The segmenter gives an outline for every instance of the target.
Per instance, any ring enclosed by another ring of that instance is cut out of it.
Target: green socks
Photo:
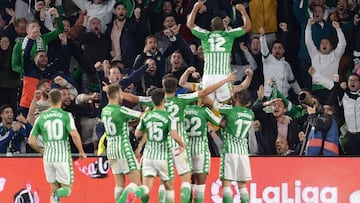
[[[119,200],[118,198],[117,203],[121,203],[126,202],[127,198],[129,192],[134,192],[137,187],[138,186],[134,183],[129,183],[129,184],[124,190],[121,194]]]
[[[62,187],[57,190],[57,193],[59,197],[66,197],[70,196],[71,192],[71,189],[70,188],[65,186],[66,187]]]
[[[149,190],[148,187],[144,186],[146,185],[142,185],[138,187],[135,191],[135,196],[139,198],[141,198],[142,202],[143,203],[148,203],[149,199],[148,192],[149,194]]]
[[[195,188],[196,194],[195,199],[195,203],[200,203],[204,202],[204,195],[205,189],[205,185],[196,185]]]
[[[161,203],[165,203],[165,188],[163,184],[162,183],[159,187],[158,194],[158,202]]]
[[[189,203],[190,199],[191,191],[191,187],[190,183],[186,182],[183,182],[181,186],[181,203]]]
[[[223,187],[223,203],[233,203],[232,192],[230,187]]]
[[[241,203],[248,203],[249,201],[249,195],[247,189],[248,188],[243,188],[239,191],[241,196],[240,200],[241,198]]]

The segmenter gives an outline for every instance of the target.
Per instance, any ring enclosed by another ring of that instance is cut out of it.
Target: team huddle
[[[204,202],[205,188],[206,179],[210,169],[210,154],[207,135],[208,131],[208,125],[220,126],[223,139],[223,145],[221,154],[220,177],[223,182],[223,202],[228,203],[233,201],[231,182],[236,181],[239,187],[241,203],[249,203],[249,195],[245,183],[251,179],[251,171],[248,153],[248,143],[247,138],[254,119],[254,113],[246,107],[250,105],[250,95],[247,89],[252,77],[252,72],[249,68],[245,72],[247,77],[242,84],[232,87],[231,83],[236,79],[236,73],[230,73],[230,58],[231,50],[234,39],[243,35],[250,30],[251,26],[249,19],[244,7],[240,4],[235,7],[242,14],[245,22],[243,27],[226,31],[221,18],[213,18],[212,23],[212,31],[203,30],[194,24],[196,13],[202,8],[203,3],[199,1],[194,6],[187,23],[193,34],[201,40],[204,48],[205,64],[203,80],[201,84],[191,84],[188,89],[193,93],[177,94],[177,90],[179,82],[176,78],[167,75],[163,77],[162,84],[163,88],[155,88],[150,93],[150,97],[136,96],[122,91],[118,83],[105,86],[109,103],[102,109],[101,120],[104,125],[107,143],[107,155],[115,181],[114,198],[117,203],[134,202],[149,202],[149,192],[154,190],[153,185],[155,177],[160,177],[162,183],[158,190],[158,200],[150,200],[165,203],[174,202],[174,190],[173,181],[176,169],[181,179],[181,203],[187,203],[193,201],[197,203]],[[53,89],[48,96],[52,106],[46,113],[40,115],[36,121],[30,137],[30,144],[36,150],[44,154],[44,167],[47,181],[52,185],[51,202],[59,202],[60,197],[70,196],[73,175],[67,133],[71,135],[80,153],[80,158],[86,158],[82,145],[71,114],[65,113],[59,108],[59,90]],[[135,131],[135,137],[140,140],[138,147],[134,153],[129,138],[129,121],[135,119],[140,120]],[[121,105],[123,101],[138,103],[143,106],[147,106],[147,110],[143,112],[133,110]],[[42,135],[45,143],[45,149],[39,147],[35,140],[38,135]],[[131,181],[125,187],[125,175]],[[141,164],[137,158],[142,150]],[[185,74],[195,71],[189,68]]]
[[[248,202],[248,194],[245,182],[251,180],[251,173],[248,155],[247,137],[254,118],[254,113],[246,107],[250,102],[250,95],[246,89],[234,94],[232,99],[233,105],[224,105],[205,97],[218,88],[234,79],[234,74],[230,76],[204,89],[192,93],[176,95],[177,81],[174,77],[164,77],[163,82],[163,89],[158,88],[151,91],[151,98],[134,96],[127,93],[123,93],[117,84],[108,86],[107,92],[109,99],[109,104],[102,111],[102,120],[105,126],[108,142],[107,153],[115,180],[115,198],[117,202],[135,201],[148,202],[149,196],[155,177],[159,176],[162,182],[159,191],[159,202],[174,202],[174,192],[173,181],[175,167],[182,181],[181,188],[181,202],[191,202],[193,191],[195,202],[203,202],[205,189],[206,178],[210,168],[210,154],[208,146],[207,133],[208,121],[217,126],[226,126],[223,130],[224,141],[221,159],[221,172],[220,177],[223,181],[224,202],[233,202],[231,187],[231,181],[238,181],[242,202]],[[135,154],[132,150],[129,140],[127,121],[137,117],[140,121],[134,134],[140,141],[137,151],[145,145],[141,160],[141,170],[137,162]],[[153,109],[143,113],[120,106],[121,100],[137,102]],[[207,107],[203,107],[201,102],[211,106],[222,115],[224,120],[217,116]],[[124,175],[129,177],[131,183],[124,188]]]

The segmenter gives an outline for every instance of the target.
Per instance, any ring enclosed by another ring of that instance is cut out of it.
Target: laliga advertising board
[[[305,157],[251,157],[251,162],[253,179],[248,185],[251,203],[360,203],[360,158],[341,157],[329,158]],[[43,170],[42,158],[0,158],[1,165],[0,170],[0,203],[21,202],[29,202],[36,203],[49,201],[50,188],[46,182]],[[74,160],[73,164],[75,176],[75,182],[71,196],[60,200],[63,203],[113,203],[113,192],[114,182],[108,162],[104,157],[93,157],[83,161]],[[222,197],[221,182],[218,178],[219,170],[219,158],[212,158],[212,171],[208,179],[206,187],[205,202],[222,202]],[[175,182],[176,202],[180,202],[180,180],[177,176]],[[150,196],[150,202],[157,202],[157,193],[153,192]],[[234,197],[238,197],[238,190],[235,183],[232,186]],[[154,187],[157,188],[160,180],[157,180]],[[234,203],[240,203],[240,201],[235,198]]]

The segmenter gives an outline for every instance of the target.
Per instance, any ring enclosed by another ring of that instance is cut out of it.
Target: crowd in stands
[[[101,109],[108,103],[104,87],[112,83],[119,83],[123,91],[140,96],[148,96],[151,89],[162,86],[161,81],[164,75],[170,74],[180,81],[177,94],[194,91],[196,85],[189,89],[184,84],[199,84],[204,74],[204,53],[200,40],[193,35],[186,24],[188,15],[198,0],[3,0],[0,3],[0,107],[0,154],[33,152],[26,141],[36,117],[50,106],[47,94],[52,88],[60,88],[62,95],[62,109],[72,113],[81,136],[85,152],[96,154],[99,139],[104,131],[100,119]],[[244,25],[242,15],[236,8],[236,4],[244,4],[252,24],[250,32],[234,41],[232,49],[231,67],[236,73],[236,80],[233,85],[241,84],[248,74],[246,68],[253,70],[252,79],[248,87],[252,100],[250,107],[255,112],[255,121],[248,140],[256,140],[249,145],[250,153],[256,155],[360,155],[360,0],[354,0],[207,0],[197,14],[195,24],[201,28],[211,30],[211,18],[220,16],[227,31]],[[209,126],[209,146],[213,156],[217,156],[221,147],[221,130]],[[123,105],[138,110],[144,110],[142,106],[123,101]],[[138,142],[134,136],[131,141],[135,149]]]

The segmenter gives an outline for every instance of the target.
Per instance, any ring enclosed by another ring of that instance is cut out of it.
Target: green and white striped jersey
[[[198,99],[198,92],[194,92],[194,93],[183,94],[179,94],[174,97],[165,98],[165,107],[167,112],[175,119],[177,127],[177,131],[184,142],[186,146],[188,141],[183,125],[184,125],[184,111],[187,105]],[[173,142],[172,140],[172,145],[174,148],[178,146],[177,145],[174,140]]]
[[[105,131],[107,135],[107,153],[108,159],[121,159],[125,158],[128,153],[132,154],[133,152],[129,138],[129,134],[128,123],[129,120],[134,118],[138,119],[141,115],[141,112],[137,111],[118,105],[108,104],[102,110],[101,117],[103,124],[104,122]]]
[[[222,31],[221,30],[209,31],[196,26],[195,28],[191,30],[193,35],[201,40],[201,44],[203,48],[204,54],[204,75],[226,75],[231,72],[230,61],[231,53],[234,39],[240,37],[245,34],[244,30],[241,28],[237,28],[227,31],[226,30]]]
[[[141,131],[146,133],[147,139],[143,155],[143,159],[160,160],[167,160],[172,161],[170,142],[171,137],[169,137],[169,132],[172,130],[176,130],[176,123],[174,119],[164,110],[159,110],[155,109],[148,112],[142,117],[137,129]]]
[[[254,118],[254,113],[249,109],[244,107],[236,106],[235,107],[228,105],[223,105],[218,108],[219,112],[223,115],[226,120],[226,126],[224,130],[223,137],[224,135],[223,144],[223,153],[234,153],[242,155],[248,155],[248,139],[249,131],[252,125]]]
[[[185,116],[185,129],[189,140],[188,145],[190,149],[191,156],[201,155],[202,154],[209,151],[208,145],[207,130],[208,121],[218,126],[220,122],[220,118],[213,114],[213,113],[209,108],[201,107],[197,105],[190,105],[186,107],[184,112]]]
[[[48,162],[67,162],[71,161],[71,153],[69,139],[69,133],[74,130],[76,130],[75,122],[71,113],[65,111],[60,108],[55,108],[53,107],[42,113],[36,120],[30,134],[36,137],[39,135],[42,135],[44,142],[44,160]]]

